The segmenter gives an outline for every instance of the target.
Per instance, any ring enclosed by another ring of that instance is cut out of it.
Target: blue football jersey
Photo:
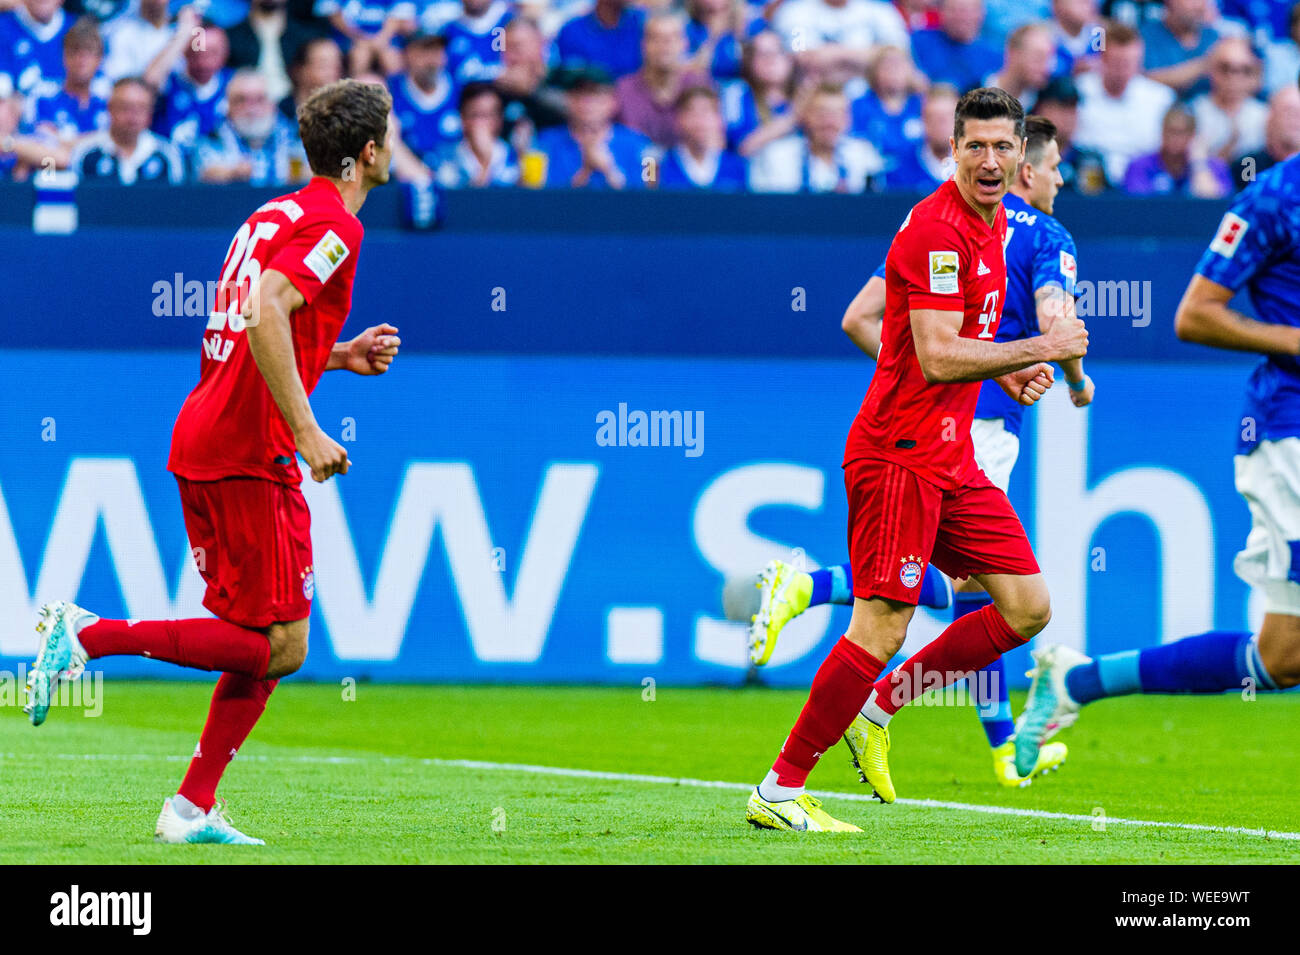
[[[42,129],[52,130],[59,139],[72,140],[83,134],[94,132],[106,126],[108,118],[106,97],[102,95],[104,84],[93,83],[90,98],[84,103],[61,88],[44,86],[29,96],[25,106],[22,127],[22,132],[30,134]]]
[[[504,48],[504,27],[513,17],[510,6],[502,0],[496,0],[482,16],[472,19],[463,16],[447,24],[442,31],[446,42],[447,68],[458,87],[473,82],[490,82],[498,76],[502,68],[502,52]]]
[[[1035,294],[1040,289],[1055,283],[1071,296],[1075,294],[1077,279],[1076,247],[1072,236],[1057,219],[1036,209],[1019,197],[1009,193],[1004,200],[1007,217],[1007,239],[1004,253],[1007,272],[1007,291],[996,341],[1011,341],[1027,338],[1039,333]],[[1011,399],[995,381],[989,380],[982,385],[975,413],[975,418],[1001,418],[1007,431],[1019,435],[1025,407]]]
[[[390,78],[389,85],[393,100],[393,112],[398,118],[404,143],[431,168],[435,168],[461,137],[461,121],[458,109],[458,92],[452,79],[446,74],[440,77],[433,91],[426,93],[416,86],[406,74],[397,74]]]
[[[1294,157],[1261,173],[1256,181],[1239,194],[1224,217],[1215,236],[1197,266],[1196,273],[1235,292],[1246,287],[1258,320],[1272,324],[1300,328],[1300,213],[1300,157]],[[1260,441],[1300,436],[1300,360],[1296,356],[1276,354],[1264,356],[1248,380],[1244,417],[1254,423],[1253,430],[1244,426],[1238,430],[1238,453],[1250,453]]]
[[[0,12],[0,96],[15,91],[25,94],[33,93],[42,83],[61,84],[65,74],[63,58],[63,39],[73,21],[61,8],[57,9],[48,24],[38,24],[20,3],[15,11]]]
[[[1007,291],[1001,319],[995,341],[1010,341],[1031,337],[1039,333],[1035,296],[1038,290],[1052,284],[1059,285],[1067,294],[1075,295],[1077,280],[1076,246],[1068,230],[1052,216],[1039,211],[1017,196],[1008,193],[1004,200],[1008,225],[1004,252],[1007,275]],[[974,417],[1002,419],[1007,431],[1019,436],[1025,407],[1009,397],[997,382],[989,379],[982,384]],[[884,278],[886,265],[882,262],[873,275]]]

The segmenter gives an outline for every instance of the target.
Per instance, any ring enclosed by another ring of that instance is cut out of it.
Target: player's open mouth
[[[1003,180],[998,177],[981,177],[976,180],[981,189],[988,191],[995,191],[1000,190],[1003,186]]]

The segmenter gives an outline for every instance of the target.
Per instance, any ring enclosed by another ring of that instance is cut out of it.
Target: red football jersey
[[[909,312],[922,308],[963,312],[961,337],[993,341],[998,328],[1006,287],[1006,273],[1003,249],[1007,226],[1004,207],[999,205],[992,227],[963,199],[951,178],[913,208],[892,242],[886,261],[886,307],[882,328],[882,345],[875,374],[847,439],[845,463],[864,457],[893,461],[945,488],[956,488],[970,483],[978,471],[969,434],[981,382],[927,384],[916,356]]]
[[[293,436],[253,358],[240,312],[252,286],[268,269],[282,273],[302,295],[306,303],[290,315],[295,364],[308,395],[320,379],[349,312],[358,253],[363,233],[361,222],[345,206],[337,188],[327,179],[315,178],[301,190],[263,204],[241,226],[227,250],[218,287],[222,290],[204,333],[200,380],[183,405],[173,429],[169,471],[191,480],[203,481],[235,476],[253,476],[297,485],[301,481]]]

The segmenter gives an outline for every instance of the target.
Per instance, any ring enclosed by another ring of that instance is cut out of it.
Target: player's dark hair
[[[500,106],[502,101],[499,93],[491,83],[485,82],[470,82],[461,90],[458,100],[458,111],[464,113],[467,107],[473,100],[485,96],[492,96]]]
[[[1025,133],[1025,117],[1024,110],[1019,101],[1009,93],[1001,89],[992,87],[981,87],[969,91],[958,100],[955,112],[954,129],[954,140],[960,142],[964,134],[965,122],[969,120],[986,120],[1004,118],[1012,120],[1016,137],[1023,140]]]
[[[1057,129],[1054,123],[1044,117],[1036,115],[1031,115],[1025,118],[1025,163],[1035,164],[1041,161],[1046,147],[1057,137]]]
[[[372,141],[379,145],[384,144],[392,101],[391,94],[383,86],[351,79],[344,79],[321,88],[299,107],[297,111],[300,135],[312,173],[338,179],[348,164],[355,162],[366,145]]]

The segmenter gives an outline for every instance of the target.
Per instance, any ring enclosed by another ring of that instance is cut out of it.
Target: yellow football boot
[[[809,608],[813,584],[809,574],[779,560],[772,560],[762,571],[756,584],[761,593],[759,610],[751,619],[749,634],[750,659],[755,666],[765,665],[771,658],[775,650],[778,636],[785,625]]]
[[[793,800],[771,801],[762,798],[756,787],[749,797],[745,815],[746,821],[757,828],[810,832],[862,832],[860,828],[832,817],[823,809],[820,801],[806,792]]]
[[[884,803],[893,803],[896,797],[888,764],[888,754],[890,747],[890,736],[887,728],[879,726],[859,713],[843,736],[850,751],[854,765],[862,782],[872,786],[876,796]]]

